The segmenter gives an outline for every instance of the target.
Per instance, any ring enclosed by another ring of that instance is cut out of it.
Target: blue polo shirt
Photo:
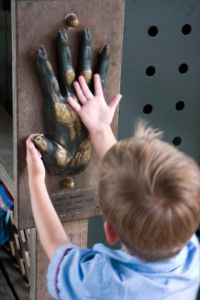
[[[169,259],[156,262],[147,263],[136,257],[122,250],[113,250],[101,244],[97,244],[91,249],[84,249],[71,244],[64,245],[58,249],[49,265],[47,275],[48,289],[53,299],[68,300],[164,300],[195,300],[198,288],[200,284],[200,254],[199,243],[195,234],[188,243],[182,249],[177,255]]]

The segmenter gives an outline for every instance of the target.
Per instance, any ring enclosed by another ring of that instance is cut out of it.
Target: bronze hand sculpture
[[[88,131],[82,123],[78,115],[67,102],[67,98],[69,95],[76,98],[73,86],[73,82],[77,78],[73,67],[71,54],[68,42],[67,32],[63,29],[58,31],[57,44],[58,63],[60,79],[60,85],[59,85],[50,63],[47,57],[44,47],[42,46],[37,49],[36,60],[38,73],[44,96],[44,121],[45,135],[39,134],[32,139],[34,143],[41,153],[46,168],[50,174],[67,176],[71,176],[85,169],[90,160],[92,147]],[[83,30],[80,53],[79,70],[79,75],[82,75],[92,90],[92,69],[91,65],[92,61],[91,35],[88,29]],[[102,84],[103,86],[108,69],[110,47],[106,45],[100,54],[94,72],[100,74]]]

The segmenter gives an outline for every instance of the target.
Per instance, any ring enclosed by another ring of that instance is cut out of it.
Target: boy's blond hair
[[[200,221],[200,171],[196,162],[173,146],[160,140],[162,133],[151,128],[147,128],[145,122],[139,121],[135,134],[133,138],[119,142],[112,147],[106,154],[102,162],[100,170],[99,191],[99,200],[104,216],[119,236],[121,240],[130,252],[147,261],[155,261],[171,257],[177,253],[190,238],[197,228]]]

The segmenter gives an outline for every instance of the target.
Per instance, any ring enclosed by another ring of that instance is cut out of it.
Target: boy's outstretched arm
[[[60,246],[67,243],[71,243],[69,239],[52,204],[47,191],[45,181],[45,169],[40,154],[35,147],[31,140],[34,135],[30,135],[26,142],[27,148],[27,161],[28,171],[29,187],[31,199],[31,203],[33,215],[41,244],[43,248],[49,259],[51,259],[58,248]]]
[[[110,126],[112,122],[116,108],[122,96],[119,94],[114,97],[109,105],[106,103],[103,92],[99,75],[95,73],[94,78],[94,95],[93,95],[82,76],[79,77],[79,81],[74,82],[74,86],[78,99],[81,102],[79,103],[71,97],[68,97],[68,101],[69,103],[79,115],[82,121],[88,130],[94,146],[101,159],[107,151],[116,143],[116,139]]]

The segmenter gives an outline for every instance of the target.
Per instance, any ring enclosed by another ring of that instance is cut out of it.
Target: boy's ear
[[[115,231],[108,222],[108,221],[105,220],[104,223],[104,229],[106,237],[106,239],[109,245],[114,245],[118,240],[119,242],[119,238],[116,232]]]

